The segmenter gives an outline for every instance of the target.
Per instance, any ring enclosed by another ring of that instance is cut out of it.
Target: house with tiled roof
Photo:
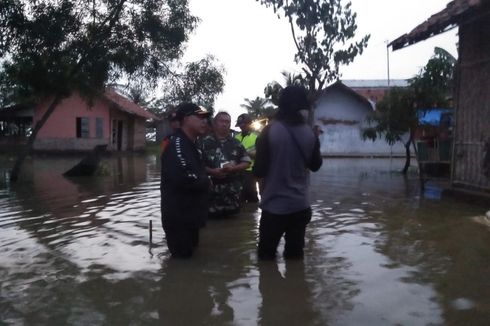
[[[107,151],[138,151],[144,149],[146,138],[146,121],[158,119],[155,115],[133,102],[113,89],[107,88],[102,95],[95,98],[90,103],[75,92],[60,102],[38,133],[33,146],[36,151],[90,151],[97,145],[107,145]],[[47,100],[36,105],[30,110],[32,123],[33,126],[40,120],[46,111],[50,102]],[[7,120],[5,116],[2,121],[19,121],[19,118]],[[4,135],[5,139],[10,135]]]

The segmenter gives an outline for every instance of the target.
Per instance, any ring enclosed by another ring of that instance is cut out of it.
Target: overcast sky
[[[190,0],[190,11],[201,19],[201,23],[191,37],[184,60],[189,61],[197,60],[208,54],[214,55],[226,69],[224,92],[217,99],[215,109],[230,111],[233,120],[245,110],[239,106],[244,103],[244,98],[253,99],[258,96],[263,97],[263,90],[266,84],[274,80],[282,82],[281,71],[297,71],[298,67],[294,62],[295,49],[289,26],[285,19],[278,19],[271,8],[266,8],[254,0]],[[387,58],[386,43],[409,31],[435,13],[445,8],[449,0],[351,0],[353,11],[357,13],[358,39],[365,34],[372,34],[367,49],[348,66],[341,67],[342,79],[387,79]],[[389,53],[390,67],[390,79],[406,79],[412,77],[423,67],[432,54],[435,46],[443,47],[456,57],[457,28],[453,30],[406,48]]]

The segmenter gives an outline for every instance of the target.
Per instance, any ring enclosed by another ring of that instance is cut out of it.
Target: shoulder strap
[[[306,166],[308,166],[308,160],[299,143],[293,132],[285,125],[282,123],[278,121],[278,123],[282,125],[284,129],[286,129],[294,143],[301,155]]]

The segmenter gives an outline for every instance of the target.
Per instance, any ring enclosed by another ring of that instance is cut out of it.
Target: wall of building
[[[77,94],[73,94],[72,96],[63,100],[54,111],[39,132],[34,143],[34,149],[39,150],[79,150],[84,151],[93,149],[96,145],[109,143],[109,127],[110,119],[107,104],[99,100],[95,100],[92,107]],[[89,118],[89,134],[87,138],[77,138],[76,131],[76,117]],[[33,126],[40,120],[48,108],[50,101],[42,103],[35,109],[33,119]],[[101,118],[103,122],[103,134],[101,138],[96,137],[96,118]]]
[[[123,151],[140,150],[144,149],[146,132],[145,123],[145,119],[135,115],[124,112],[116,108],[109,102],[105,100],[95,100],[91,107],[79,95],[75,94],[70,97],[62,101],[51,115],[37,135],[34,145],[34,150],[65,151],[88,151],[93,149],[96,145],[107,144],[107,151]],[[89,124],[88,133],[88,137],[77,137],[77,118],[88,118]],[[40,104],[35,110],[33,119],[35,124],[40,119],[48,107],[49,102]],[[102,134],[97,136],[96,123],[97,118],[102,119]],[[119,120],[122,124],[120,140],[121,143],[119,147],[117,133]]]
[[[341,91],[331,90],[319,100],[314,112],[314,123],[320,126],[324,133],[320,137],[322,155],[341,156],[405,156],[405,150],[401,143],[390,146],[383,140],[371,141],[362,139],[362,129],[367,126],[366,121],[367,115],[373,110],[368,103],[362,102],[353,96]]]
[[[471,20],[467,23],[461,24],[459,30],[459,79],[455,96],[456,101],[456,116],[455,139],[452,182],[453,186],[480,189],[490,191],[490,132],[490,20],[484,14],[480,20]]]

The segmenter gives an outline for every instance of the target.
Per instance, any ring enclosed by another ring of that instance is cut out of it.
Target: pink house
[[[97,145],[107,145],[107,151],[135,151],[144,149],[146,132],[145,121],[152,119],[157,119],[157,117],[115,91],[111,89],[107,89],[102,97],[95,99],[91,106],[76,93],[65,99],[61,102],[51,115],[37,135],[34,145],[34,150],[63,151],[85,151],[93,149]],[[50,103],[46,102],[34,107],[33,124],[38,123]]]

